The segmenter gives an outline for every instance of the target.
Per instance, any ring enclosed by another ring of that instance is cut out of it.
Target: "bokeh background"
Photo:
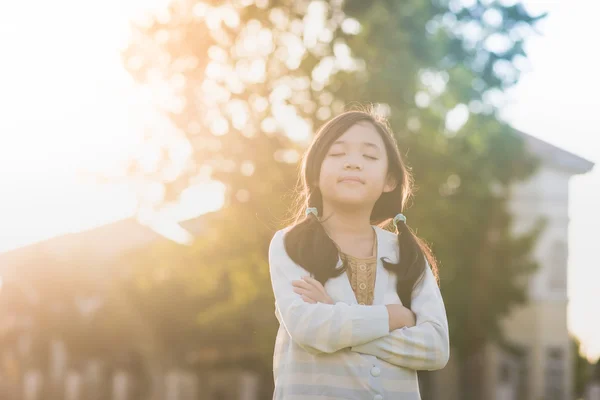
[[[413,170],[418,191],[406,213],[412,226],[432,247],[440,263],[441,286],[450,322],[452,350],[450,365],[437,373],[420,373],[423,399],[576,399],[590,393],[600,351],[598,228],[600,221],[600,176],[593,163],[600,160],[597,39],[600,4],[592,0],[371,0],[126,0],[37,2],[0,2],[0,398],[17,400],[268,399],[272,394],[272,353],[277,325],[266,257],[270,236],[285,224],[301,155],[320,124],[345,109],[369,106],[389,119],[402,153]]]

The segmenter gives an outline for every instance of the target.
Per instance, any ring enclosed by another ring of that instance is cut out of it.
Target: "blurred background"
[[[285,224],[301,155],[319,125],[347,108],[368,105],[389,118],[401,151],[413,171],[418,191],[406,213],[412,226],[432,247],[440,263],[440,278],[451,329],[452,358],[444,371],[419,373],[423,399],[558,400],[594,398],[594,382],[600,381],[600,290],[600,262],[597,257],[600,193],[600,118],[598,49],[600,4],[593,0],[234,0],[228,1],[164,0],[44,1],[0,2],[0,399],[29,400],[180,400],[271,399],[273,387],[272,356],[277,324],[267,262],[267,248],[273,232]]]

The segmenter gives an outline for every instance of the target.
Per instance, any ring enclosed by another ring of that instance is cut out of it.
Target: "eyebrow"
[[[365,146],[374,148],[378,150],[380,150],[380,148],[377,144],[370,142],[362,142],[361,144]],[[340,144],[342,145],[347,143],[346,142],[341,140],[340,140],[333,142],[333,145]]]

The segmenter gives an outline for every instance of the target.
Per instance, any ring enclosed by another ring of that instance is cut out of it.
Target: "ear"
[[[389,175],[387,176],[385,184],[383,188],[383,192],[386,193],[390,192],[396,189],[397,185],[396,179],[391,175]]]

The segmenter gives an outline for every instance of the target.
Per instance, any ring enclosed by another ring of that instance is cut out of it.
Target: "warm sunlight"
[[[457,399],[469,400],[580,399],[600,380],[600,295],[596,229],[600,222],[600,113],[596,111],[600,80],[593,43],[600,34],[600,2],[592,0],[452,0],[404,2],[400,0],[106,0],[0,1],[0,399],[46,400],[100,398],[116,400],[163,399],[287,399],[291,397]],[[339,141],[356,145],[334,148]]]
[[[123,67],[119,52],[129,41],[129,19],[141,20],[147,12],[163,8],[168,0],[113,0],[96,4],[71,0],[60,0],[56,2],[36,2],[36,13],[31,13],[31,5],[21,2],[3,3],[0,7],[0,44],[9,62],[3,62],[0,78],[0,106],[3,110],[0,122],[0,131],[6,135],[0,148],[0,178],[9,195],[3,197],[0,218],[3,225],[12,227],[11,232],[0,237],[0,251],[59,234],[88,228],[130,215],[135,209],[136,201],[131,189],[125,184],[98,185],[95,181],[99,175],[118,181],[126,164],[143,142],[143,135],[146,130],[169,129],[168,123],[157,117],[154,123],[147,116],[157,113],[149,95],[134,87],[131,79]],[[185,196],[185,211],[179,212],[188,216],[219,208],[222,201],[222,185],[206,182],[190,190]],[[20,21],[29,21],[31,29],[24,30]],[[81,17],[72,18],[74,12]]]

